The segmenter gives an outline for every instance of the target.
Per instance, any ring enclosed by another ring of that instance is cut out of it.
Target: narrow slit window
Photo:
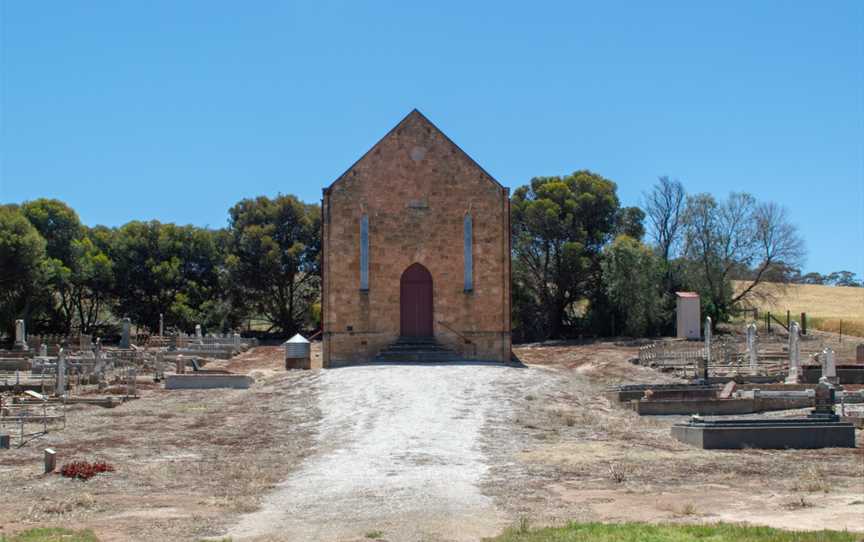
[[[364,214],[361,219],[360,252],[360,289],[364,291],[368,290],[369,275],[368,271],[369,255],[368,215]]]
[[[471,214],[466,214],[464,218],[464,291],[469,292],[473,290],[473,226]]]

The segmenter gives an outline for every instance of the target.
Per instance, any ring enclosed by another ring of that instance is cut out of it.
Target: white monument
[[[15,337],[14,350],[24,351],[28,351],[29,347],[26,340],[26,334],[25,323],[23,319],[17,319],[15,322]]]
[[[65,394],[66,386],[66,356],[64,348],[60,348],[58,355],[56,369],[56,388],[55,392],[57,396],[62,396]]]
[[[757,327],[755,323],[750,323],[746,329],[746,342],[750,369],[755,372],[758,368],[758,346],[757,342],[758,338],[757,331]]]
[[[130,348],[130,343],[131,321],[128,317],[121,319],[122,331],[120,344],[120,348]]]
[[[709,368],[712,361],[711,342],[712,344],[712,320],[710,316],[705,318],[704,331],[704,337],[705,355],[701,358],[697,378],[705,379],[707,381],[709,374]]]
[[[785,383],[800,383],[801,379],[800,358],[800,344],[799,346],[800,334],[798,322],[790,322],[788,348],[789,360],[789,373]]]
[[[836,370],[834,352],[830,347],[826,347],[823,351],[821,356],[822,366],[822,377],[825,377],[832,384],[837,384],[838,380]]]

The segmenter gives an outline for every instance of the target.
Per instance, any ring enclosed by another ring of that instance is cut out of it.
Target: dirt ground
[[[190,540],[231,535],[235,540],[365,540],[369,534],[388,540],[478,540],[524,519],[533,525],[562,523],[569,520],[742,521],[787,528],[864,530],[864,458],[860,431],[857,448],[804,451],[700,451],[671,440],[668,428],[681,417],[642,418],[610,402],[601,393],[611,383],[673,382],[673,377],[628,363],[638,352],[636,346],[605,342],[590,344],[542,344],[515,348],[526,367],[442,366],[356,367],[324,371],[283,372],[279,348],[262,346],[220,365],[257,379],[250,390],[167,391],[152,383],[141,391],[141,398],[110,410],[94,406],[69,406],[67,427],[22,447],[0,452],[0,535],[39,525],[92,528],[102,540]],[[61,463],[73,459],[105,459],[117,470],[84,482],[42,474],[42,449],[55,447]]]

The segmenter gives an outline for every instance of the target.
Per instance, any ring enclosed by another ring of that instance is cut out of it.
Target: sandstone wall
[[[469,358],[504,360],[510,359],[509,191],[497,183],[422,115],[414,111],[331,186],[323,191],[323,283],[324,365],[372,359],[377,352],[398,338],[400,330],[400,276],[415,261],[425,266],[433,277],[433,317],[435,338]],[[473,221],[473,291],[464,291],[464,260],[463,229],[465,213],[470,213]],[[360,224],[364,212],[369,218],[369,291],[360,290]],[[471,340],[467,345],[459,334]]]

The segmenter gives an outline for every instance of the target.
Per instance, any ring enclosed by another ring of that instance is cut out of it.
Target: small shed
[[[698,294],[694,292],[676,292],[677,301],[676,314],[677,337],[692,340],[699,340],[701,336],[700,325],[701,318],[700,307],[700,298]]]

